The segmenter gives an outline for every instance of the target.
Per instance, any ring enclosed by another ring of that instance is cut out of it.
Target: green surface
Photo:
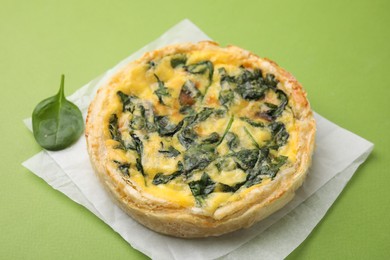
[[[56,93],[60,74],[66,73],[66,95],[71,93],[118,62],[154,39],[182,19],[189,18],[212,38],[224,45],[235,44],[276,61],[296,76],[306,89],[313,108],[320,114],[343,127],[375,143],[374,151],[364,165],[360,168],[327,214],[305,241],[287,259],[390,259],[390,173],[389,169],[390,155],[390,111],[388,100],[390,96],[389,76],[390,66],[390,1],[243,1],[197,1],[190,3],[183,1],[90,1],[0,1],[0,108],[1,114],[0,259],[145,259],[144,255],[133,249],[122,238],[86,209],[78,205],[21,166],[21,162],[40,151],[31,134],[22,123],[22,119],[31,115],[33,108],[39,101]]]

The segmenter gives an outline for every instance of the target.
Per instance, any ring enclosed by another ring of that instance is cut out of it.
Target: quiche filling
[[[296,161],[297,137],[294,125],[294,115],[289,105],[288,96],[277,86],[281,84],[274,75],[244,64],[230,53],[206,52],[191,51],[187,53],[170,55],[140,64],[129,71],[132,81],[118,84],[112,96],[108,100],[111,107],[106,119],[105,133],[108,158],[107,165],[120,175],[132,187],[177,207],[189,207],[211,216],[218,208],[238,199],[252,188],[273,181],[281,170]]]

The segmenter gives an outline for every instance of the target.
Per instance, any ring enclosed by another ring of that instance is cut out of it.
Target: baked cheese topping
[[[146,196],[150,196],[179,207],[189,207],[211,215],[220,207],[238,199],[252,188],[272,182],[283,168],[295,162],[297,149],[297,135],[294,123],[294,115],[290,107],[288,96],[280,88],[281,84],[273,74],[245,64],[233,53],[221,49],[201,51],[194,50],[165,56],[131,67],[127,81],[118,80],[112,95],[106,99],[108,110],[105,120],[105,141],[108,153],[107,166]]]

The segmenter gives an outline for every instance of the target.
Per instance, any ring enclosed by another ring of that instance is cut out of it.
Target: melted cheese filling
[[[214,67],[211,84],[207,77],[207,72],[203,74],[191,74],[181,67],[173,68],[171,64],[172,56],[167,56],[155,61],[155,66],[151,69],[147,63],[133,67],[126,76],[126,80],[117,79],[116,91],[120,91],[138,97],[139,102],[153,108],[155,114],[167,116],[173,124],[178,124],[186,116],[179,112],[180,106],[180,94],[182,87],[187,80],[191,80],[202,94],[207,92],[193,107],[223,108],[220,103],[219,96],[221,89],[221,77],[218,72],[219,68],[224,68],[229,75],[235,76],[240,74],[241,61],[229,52],[197,51],[187,53],[187,64],[192,64],[204,61],[211,61]],[[157,174],[171,175],[178,170],[178,163],[183,161],[183,154],[187,149],[179,141],[175,134],[171,137],[162,137],[156,131],[146,134],[141,131],[135,131],[142,141],[143,151],[140,160],[143,167],[144,175],[137,167],[137,153],[132,150],[117,149],[118,142],[112,139],[110,132],[106,130],[106,143],[109,153],[109,163],[120,162],[129,163],[129,176],[123,176],[133,183],[136,188],[157,198],[182,207],[200,207],[189,186],[189,182],[199,180],[205,171],[213,182],[233,186],[246,180],[247,174],[241,167],[219,170],[215,162],[212,162],[203,169],[194,171],[187,177],[180,176],[164,184],[154,185],[153,180]],[[239,137],[241,148],[256,149],[254,141],[261,146],[267,145],[272,137],[271,131],[266,127],[256,127],[239,118],[246,117],[266,124],[270,123],[263,119],[256,118],[256,112],[264,102],[277,104],[278,100],[274,92],[268,91],[262,100],[245,100],[235,93],[233,104],[227,110],[226,115],[221,117],[212,116],[192,128],[200,139],[205,138],[213,133],[217,133],[221,138],[229,122],[230,116],[234,116],[234,120],[229,130]],[[293,113],[286,108],[276,121],[284,123],[289,136],[286,144],[271,153],[275,156],[288,156],[288,163],[292,163],[296,160],[297,146],[297,136]],[[129,132],[129,125],[135,116],[122,110],[123,102],[114,94],[107,102],[106,124],[109,125],[110,116],[115,113],[118,117],[118,128],[125,143],[131,143],[131,136]],[[216,190],[204,197],[204,201],[201,207],[207,214],[213,214],[217,208],[237,199],[250,189],[244,186],[234,192],[223,192]],[[156,92],[159,86],[156,76],[165,86],[170,94],[162,97],[164,104],[160,102]],[[225,155],[232,153],[225,138],[216,149],[216,154]],[[180,154],[174,157],[170,157],[160,152],[170,146],[174,147]],[[257,186],[270,182],[272,178],[264,178]],[[252,137],[248,136],[248,131]]]

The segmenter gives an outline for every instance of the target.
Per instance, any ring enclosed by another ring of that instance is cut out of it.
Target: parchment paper
[[[76,202],[84,206],[110,226],[135,248],[154,259],[213,259],[221,257],[229,259],[243,258],[248,259],[283,259],[290,253],[307,237],[335,200],[358,167],[366,159],[373,148],[373,144],[315,114],[318,130],[316,138],[316,147],[313,158],[313,164],[303,185],[297,192],[296,197],[282,209],[249,229],[242,230],[216,238],[196,239],[183,239],[164,236],[149,230],[133,220],[116,206],[100,184],[92,169],[87,152],[85,138],[81,137],[76,144],[64,150],[56,152],[43,151],[24,162],[24,166],[43,179],[54,188],[62,192]],[[125,64],[139,57],[145,52],[173,43],[186,42],[194,42],[211,39],[188,20],[184,20],[165,33],[159,38],[127,58],[101,76],[82,87],[68,98],[80,108],[85,119],[87,109],[97,90],[108,78]],[[31,119],[26,119],[25,123],[31,129]]]

